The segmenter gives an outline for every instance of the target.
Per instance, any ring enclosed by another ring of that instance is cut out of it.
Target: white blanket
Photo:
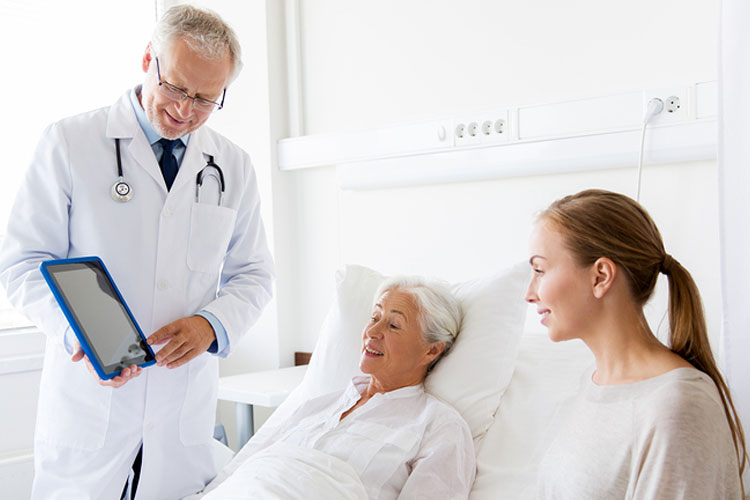
[[[277,442],[268,448],[255,454],[248,459],[230,476],[216,488],[200,498],[207,500],[270,499],[349,500],[367,500],[367,496],[362,482],[352,467],[344,461],[317,450],[302,448],[282,442]]]

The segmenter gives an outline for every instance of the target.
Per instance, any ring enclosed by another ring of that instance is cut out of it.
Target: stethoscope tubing
[[[196,174],[196,192],[195,199],[198,203],[200,189],[203,185],[204,177],[213,177],[218,178],[220,187],[218,205],[222,205],[225,188],[225,183],[223,171],[214,161],[213,155],[207,155],[208,159],[207,164]],[[131,186],[124,180],[121,156],[120,147],[120,139],[115,137],[115,144],[117,163],[117,169],[118,179],[112,187],[111,193],[113,198],[117,201],[126,202],[132,198],[133,194]],[[218,176],[210,171],[206,173],[206,168],[211,168],[218,172]]]
[[[221,206],[225,189],[225,183],[222,169],[215,163],[212,155],[207,155],[208,159],[207,164],[196,174],[196,190],[195,199],[197,203],[199,200],[199,191],[203,184],[204,175],[213,177],[217,177],[215,173],[212,176],[210,172],[206,174],[206,169],[211,168],[218,172],[218,177],[220,188],[218,205]]]

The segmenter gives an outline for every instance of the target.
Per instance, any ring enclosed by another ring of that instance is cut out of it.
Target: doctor
[[[256,177],[250,159],[240,148],[204,125],[212,112],[224,106],[227,87],[240,70],[240,47],[232,30],[215,14],[187,6],[169,9],[158,23],[141,61],[145,82],[124,94],[114,105],[62,120],[46,129],[16,200],[0,255],[0,276],[11,301],[47,334],[35,439],[35,474],[32,499],[120,499],[137,455],[143,457],[136,498],[170,500],[199,491],[215,474],[211,451],[218,377],[218,356],[226,357],[256,320],[271,297],[273,268],[261,219]],[[103,259],[144,332],[155,332],[147,339],[157,352],[157,365],[142,371],[132,366],[110,382],[104,384],[87,367],[77,342],[41,276],[38,265],[46,259],[96,255]]]

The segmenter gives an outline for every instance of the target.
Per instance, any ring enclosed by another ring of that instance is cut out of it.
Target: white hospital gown
[[[249,457],[279,441],[306,448],[316,449],[343,460],[352,466],[362,481],[370,499],[467,499],[475,477],[475,454],[471,433],[466,423],[456,410],[423,391],[423,385],[407,387],[383,394],[377,394],[342,420],[341,415],[355,404],[370,381],[370,377],[355,377],[345,391],[324,395],[305,402],[285,421],[273,428],[263,427],[207,488],[206,492],[213,490]]]

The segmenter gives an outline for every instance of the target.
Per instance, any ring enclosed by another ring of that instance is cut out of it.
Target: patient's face
[[[359,368],[365,373],[372,375],[374,383],[384,391],[394,390],[398,388],[422,383],[426,368],[439,351],[435,352],[435,347],[431,347],[424,342],[421,328],[419,324],[418,309],[411,295],[399,290],[392,290],[384,293],[376,303],[370,321],[363,331],[363,344]]]
[[[573,255],[564,245],[563,238],[560,233],[551,229],[548,224],[541,221],[536,225],[530,240],[530,261],[533,271],[526,295],[526,301],[536,304],[543,325],[547,326],[550,339],[554,341],[568,340],[574,338],[581,338],[591,325],[591,312],[595,306],[595,298],[592,291],[590,270],[579,265],[575,260]]]

